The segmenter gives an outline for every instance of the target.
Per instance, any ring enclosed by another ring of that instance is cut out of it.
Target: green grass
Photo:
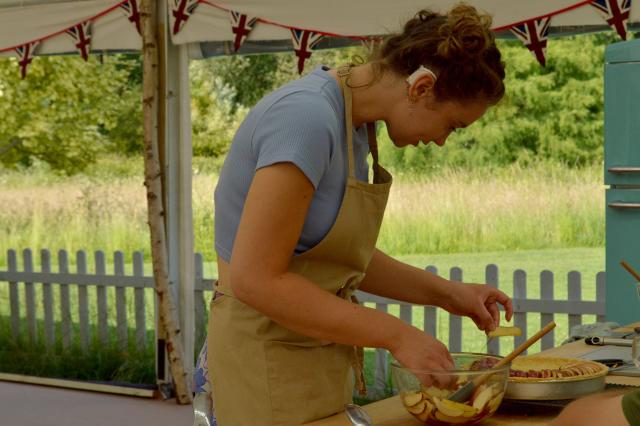
[[[529,167],[514,166],[498,169],[467,170],[445,169],[433,174],[419,177],[397,173],[379,239],[379,248],[398,255],[429,253],[479,252],[578,247],[602,247],[604,243],[604,191],[600,166],[573,170],[550,162]],[[71,253],[81,249],[89,251],[102,250],[108,253],[118,250],[125,252],[143,251],[148,260],[150,251],[141,159],[121,159],[104,156],[89,174],[65,178],[37,169],[28,172],[0,171],[0,267],[6,266],[6,250],[11,249],[65,249]],[[213,193],[217,180],[215,161],[196,157],[194,164],[193,189],[193,209],[195,248],[210,262],[215,260],[214,249]]]
[[[105,345],[92,338],[86,351],[81,349],[77,338],[73,340],[69,348],[63,349],[61,335],[57,333],[54,345],[48,349],[44,343],[44,336],[42,332],[44,325],[42,320],[37,320],[37,328],[40,332],[36,336],[36,342],[31,342],[26,331],[16,339],[12,337],[10,329],[10,318],[0,314],[0,371],[6,373],[80,380],[145,384],[155,384],[155,344],[153,331],[147,334],[146,346],[137,346],[133,338],[135,330],[129,329],[129,341],[126,349],[119,348],[114,327],[109,327],[109,340]],[[95,337],[97,332],[96,327],[92,326],[91,334]],[[74,332],[77,337],[79,332],[76,324]],[[55,323],[58,331],[60,323]]]
[[[581,272],[583,280],[583,298],[589,300],[595,300],[595,275],[605,269],[604,247],[587,248],[576,248],[490,252],[425,255],[402,255],[396,257],[404,262],[419,267],[430,265],[437,266],[439,275],[447,275],[451,267],[461,267],[464,273],[462,278],[467,282],[484,282],[486,264],[497,264],[499,271],[500,288],[511,295],[513,279],[513,273],[517,268],[526,271],[529,280],[534,280],[534,287],[529,281],[528,292],[528,297],[539,297],[539,274],[544,270],[549,270],[553,272],[556,280],[555,293],[556,298],[566,298],[566,281],[568,272],[575,270]]]
[[[400,173],[393,186],[378,245],[389,253],[403,254],[480,252],[579,247],[604,247],[604,189],[599,165],[583,169],[572,169],[553,163],[543,163],[526,167],[515,165],[499,169],[491,168],[472,170],[445,169],[428,176],[405,176]]]

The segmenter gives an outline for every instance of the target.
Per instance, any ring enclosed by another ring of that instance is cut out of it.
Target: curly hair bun
[[[406,22],[402,32],[388,37],[383,46],[373,55],[373,61],[379,69],[379,73],[390,70],[401,76],[407,76],[423,65],[435,72],[439,78],[433,89],[438,100],[454,99],[458,100],[483,98],[493,103],[498,102],[504,94],[504,66],[491,29],[491,17],[466,4],[457,4],[445,15],[426,10],[419,11],[414,17]]]
[[[438,55],[447,60],[454,61],[463,61],[476,58],[483,55],[495,42],[493,35],[490,29],[491,23],[491,17],[487,15],[479,14],[475,8],[471,6],[463,4],[459,4],[448,13],[446,22],[440,26],[439,30],[442,40],[439,44],[437,51]]]

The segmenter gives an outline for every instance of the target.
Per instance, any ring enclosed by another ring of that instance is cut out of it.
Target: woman
[[[240,126],[222,169],[215,194],[216,242],[219,278],[211,308],[208,343],[208,369],[218,425],[297,425],[339,412],[352,399],[354,380],[363,392],[361,347],[387,348],[402,365],[419,370],[450,369],[454,365],[446,347],[435,338],[386,313],[352,303],[355,289],[412,303],[439,306],[452,313],[471,317],[480,330],[493,330],[499,323],[498,303],[505,305],[507,321],[512,315],[511,301],[505,294],[488,286],[453,282],[395,260],[375,248],[392,177],[378,163],[374,122],[384,120],[395,147],[433,142],[442,147],[451,132],[471,124],[504,95],[504,69],[490,27],[490,18],[469,6],[458,5],[445,16],[423,10],[406,24],[402,33],[389,38],[371,63],[334,69],[319,67],[306,77],[285,86],[260,101]],[[368,183],[367,153],[372,152],[373,183]]]

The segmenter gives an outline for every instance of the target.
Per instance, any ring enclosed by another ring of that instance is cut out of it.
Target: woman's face
[[[474,101],[466,101],[462,103],[451,101],[437,101],[423,97],[414,103],[407,102],[392,109],[386,119],[387,129],[390,138],[396,146],[403,147],[410,145],[416,146],[422,141],[425,145],[432,141],[439,146],[443,146],[448,136],[457,129],[467,127],[483,115],[489,106],[488,102],[480,100]]]

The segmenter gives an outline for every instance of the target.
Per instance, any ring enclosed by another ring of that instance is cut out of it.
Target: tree
[[[617,41],[617,36],[612,32],[598,34],[552,39],[547,50],[547,66],[543,69],[519,41],[499,41],[507,70],[505,98],[474,125],[451,136],[445,149],[392,149],[384,129],[379,133],[382,159],[397,169],[423,171],[446,165],[468,167],[548,160],[561,161],[573,167],[603,161],[603,52],[607,44]],[[54,170],[69,174],[80,171],[89,165],[100,151],[106,150],[126,155],[138,155],[142,152],[141,63],[139,54],[107,56],[102,64],[94,56],[87,64],[78,57],[38,57],[34,61],[25,80],[20,80],[15,59],[0,60],[0,113],[4,119],[0,124],[0,163],[6,167],[28,166],[36,160],[47,162]],[[250,108],[265,95],[298,76],[294,52],[276,54],[238,55],[190,62],[194,155],[223,158],[240,123]],[[355,56],[367,56],[362,47],[316,50],[306,63],[305,74],[320,64],[335,66],[353,61]]]
[[[114,153],[130,156],[141,156],[143,151],[142,116],[142,61],[139,53],[129,54],[117,55],[113,60],[113,65],[116,69],[127,73],[127,77],[123,86],[117,90],[119,106],[115,119],[115,125],[108,129],[103,129],[103,134],[109,140],[106,149]]]
[[[292,51],[274,54],[238,55],[213,58],[208,61],[208,69],[211,75],[216,77],[221,85],[232,91],[226,98],[233,106],[232,112],[239,107],[250,108],[265,95],[280,86],[299,77],[297,70],[297,58]],[[346,48],[318,50],[305,62],[305,74],[319,65],[338,66],[352,61],[355,56],[366,56],[364,49],[359,46]]]
[[[297,60],[292,51],[287,53],[220,57],[197,61],[192,61],[190,65],[193,144],[194,155],[222,158],[228,151],[233,135],[250,108],[269,92],[290,81],[299,77],[296,66]],[[307,73],[320,64],[334,65],[348,62],[352,56],[365,54],[360,47],[355,48],[324,50],[316,51],[306,63],[305,72]]]
[[[4,117],[0,122],[0,165],[11,168],[30,165],[37,160],[47,163],[54,170],[61,173],[72,174],[81,171],[94,161],[96,155],[109,144],[108,132],[117,127],[119,114],[130,108],[131,96],[126,90],[126,84],[132,65],[120,61],[118,57],[105,57],[103,63],[95,56],[91,56],[88,63],[76,56],[72,57],[37,57],[30,66],[28,76],[21,81],[15,58],[0,60],[0,116]]]

